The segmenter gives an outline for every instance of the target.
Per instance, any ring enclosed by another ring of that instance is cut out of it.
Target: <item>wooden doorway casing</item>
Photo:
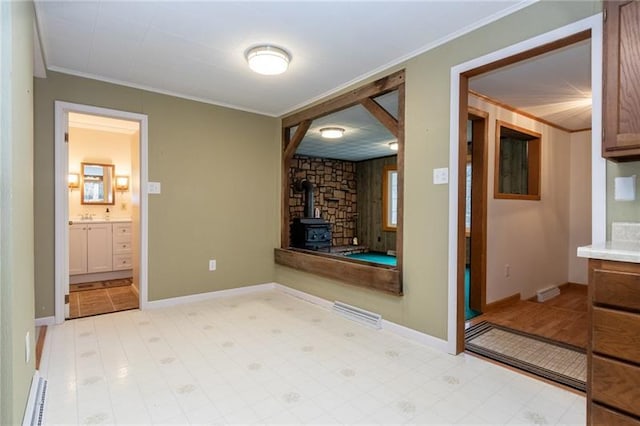
[[[590,38],[592,32],[590,28],[575,33],[504,58],[470,69],[459,74],[458,101],[458,124],[457,199],[457,227],[456,294],[455,353],[464,352],[465,311],[464,307],[465,283],[466,232],[465,220],[466,198],[465,183],[466,185],[467,122],[469,111],[468,103],[469,83],[470,78],[529,59],[548,52],[565,47]]]
[[[468,121],[472,121],[471,168],[472,172],[471,185],[471,227],[469,231],[470,243],[470,278],[469,303],[471,308],[481,313],[485,311],[486,305],[486,280],[487,214],[488,150],[488,120],[489,114],[476,108],[468,107]]]

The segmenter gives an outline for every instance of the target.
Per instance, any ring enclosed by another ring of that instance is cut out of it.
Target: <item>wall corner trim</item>
[[[45,317],[37,318],[35,320],[35,325],[36,327],[45,326],[51,326],[55,325],[55,317],[53,316],[47,316],[49,317]]]

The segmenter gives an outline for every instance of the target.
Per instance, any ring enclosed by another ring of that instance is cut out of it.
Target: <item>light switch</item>
[[[148,193],[151,194],[160,194],[161,192],[161,183],[159,182],[148,182]]]
[[[447,184],[448,182],[448,175],[449,171],[448,168],[438,168],[433,170],[433,183],[436,184]]]
[[[614,180],[614,199],[617,201],[634,201],[636,198],[636,174],[628,177],[616,177]]]

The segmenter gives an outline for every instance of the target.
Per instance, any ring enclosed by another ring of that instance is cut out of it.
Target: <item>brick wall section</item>
[[[357,207],[356,180],[356,163],[353,162],[295,155],[292,160],[289,172],[291,183],[305,179],[314,184],[314,206],[320,209],[321,217],[332,224],[332,246],[350,245],[356,232]],[[291,223],[295,217],[304,217],[304,192],[295,192],[292,186],[289,190],[289,210]]]

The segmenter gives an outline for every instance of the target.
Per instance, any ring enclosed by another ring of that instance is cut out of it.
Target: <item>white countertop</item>
[[[131,218],[113,218],[107,219],[101,218],[103,219],[71,219],[69,220],[69,224],[75,224],[96,223],[114,223],[131,222]]]
[[[588,246],[578,247],[577,254],[579,257],[635,263],[640,263],[640,241],[611,241],[605,243],[595,244]]]

